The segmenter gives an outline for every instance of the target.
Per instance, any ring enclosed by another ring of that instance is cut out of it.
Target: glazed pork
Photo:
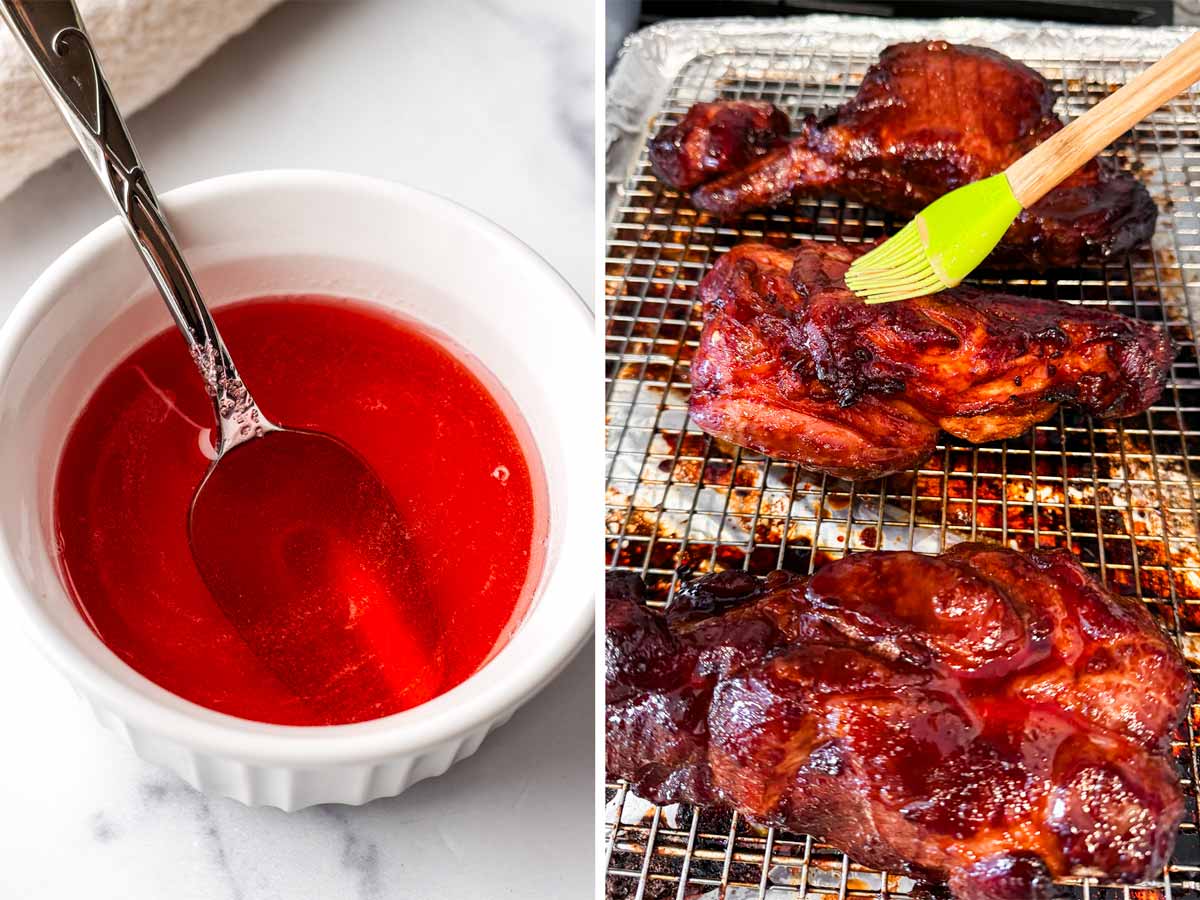
[[[628,779],[638,795],[660,804],[679,802],[735,809],[754,822],[816,835],[866,866],[947,883],[957,900],[1040,900],[1054,896],[1051,878],[1088,875],[1130,884],[1153,876],[1169,857],[1185,805],[1168,740],[1188,706],[1191,685],[1184,661],[1140,602],[1108,593],[1065,550],[1025,554],[995,546],[963,543],[938,558],[905,552],[871,552],[844,557],[807,578],[775,572],[764,580],[736,571],[707,576],[682,589],[665,615],[645,608],[642,581],[627,572],[608,576],[606,635],[607,765],[612,776]]]
[[[1170,340],[1159,327],[1101,309],[961,287],[930,296],[887,304],[867,305],[844,286],[843,276],[851,261],[871,246],[804,241],[789,250],[761,244],[739,244],[719,259],[698,287],[705,325],[691,367],[690,416],[706,432],[725,441],[798,463],[805,468],[849,479],[875,478],[918,465],[933,452],[939,428],[975,443],[1013,437],[1053,415],[1062,403],[1101,418],[1128,416],[1145,410],[1160,397],[1173,356]]]
[[[791,136],[786,116],[769,104],[740,101],[695,104],[681,122],[663,130],[650,143],[650,160],[657,175],[670,186],[690,191],[694,206],[727,218],[783,203],[793,196],[831,192],[908,217],[949,190],[999,172],[1063,126],[1053,111],[1055,95],[1047,79],[1028,67],[989,49],[933,41],[892,45],[868,71],[854,99],[821,116],[807,116]],[[1145,187],[1108,158],[1091,161],[1018,218],[990,259],[993,264],[1067,268],[1088,260],[1119,255],[1151,238],[1158,212]]]
[[[651,145],[651,157],[656,174],[677,189],[690,189],[719,175],[738,170],[780,145],[791,127],[787,115],[772,104],[762,101],[729,101],[717,103],[697,103],[689,111],[682,126],[665,130]]]

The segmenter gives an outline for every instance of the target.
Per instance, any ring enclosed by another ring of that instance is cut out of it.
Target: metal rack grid
[[[700,572],[738,567],[761,575],[777,567],[805,572],[850,550],[912,548],[930,553],[963,539],[993,540],[1021,549],[1067,547],[1114,590],[1143,600],[1179,642],[1195,675],[1200,674],[1200,462],[1200,379],[1194,323],[1200,311],[1200,94],[1193,90],[1138,126],[1118,144],[1117,156],[1148,185],[1162,212],[1153,245],[1120,262],[1043,277],[981,278],[1015,292],[1103,306],[1167,326],[1178,348],[1171,381],[1158,404],[1141,416],[1105,423],[1065,411],[1018,439],[975,446],[944,435],[934,455],[917,470],[857,484],[801,471],[793,464],[716,443],[687,420],[688,367],[701,330],[694,289],[716,256],[744,239],[788,245],[800,238],[862,240],[895,230],[889,216],[834,197],[798,199],[789,207],[726,225],[696,212],[680,195],[656,182],[643,149],[612,210],[607,255],[607,563],[643,574],[656,604],[668,603],[682,569]],[[758,828],[740,817],[704,809],[652,807],[618,782],[607,787],[607,890],[609,897],[744,900],[911,897],[916,886],[907,878],[865,870],[812,837]],[[860,52],[731,50],[697,55],[679,70],[652,125],[656,128],[677,121],[694,101],[759,97],[773,101],[796,117],[848,99],[883,45],[863,44]],[[1195,706],[1172,745],[1189,806],[1172,862],[1157,880],[1131,888],[1076,881],[1073,894],[1084,898],[1200,898],[1200,845],[1196,740],[1200,708]],[[1130,45],[1128,58],[1023,58],[1060,86],[1059,112],[1066,118],[1077,115],[1149,63]]]

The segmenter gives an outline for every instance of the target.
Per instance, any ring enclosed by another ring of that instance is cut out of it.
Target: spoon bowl
[[[437,650],[440,630],[429,611],[421,606],[416,567],[404,552],[405,526],[393,499],[371,467],[345,443],[319,432],[274,427],[227,450],[211,465],[192,499],[188,529],[193,556],[206,586],[241,638],[270,672],[326,722],[349,721],[373,708],[381,714],[415,706],[440,692],[443,671]]]

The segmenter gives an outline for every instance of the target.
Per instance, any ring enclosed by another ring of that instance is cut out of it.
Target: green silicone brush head
[[[1005,174],[1001,173],[959,188],[935,200],[894,236],[854,262],[845,275],[846,286],[870,303],[890,302],[934,293],[957,285],[991,253],[1021,210]]]

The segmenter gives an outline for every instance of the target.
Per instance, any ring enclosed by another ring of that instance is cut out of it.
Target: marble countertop
[[[591,647],[468,760],[403,795],[360,808],[320,807],[290,815],[199,795],[173,776],[142,762],[90,718],[64,681],[26,642],[12,614],[0,606],[0,710],[5,731],[0,747],[0,897],[16,900],[242,900],[462,898],[566,898],[590,896],[594,878],[593,671]],[[229,44],[164,97],[133,118],[131,129],[159,190],[234,171],[274,167],[327,167],[402,181],[458,199],[516,233],[554,264],[581,293],[590,298],[593,274],[592,4],[521,0],[351,0],[284,4]],[[55,164],[0,203],[0,320],[47,264],[110,213],[83,161],[74,155]]]

